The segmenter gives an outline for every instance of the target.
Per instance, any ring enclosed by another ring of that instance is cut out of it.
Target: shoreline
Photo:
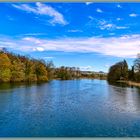
[[[62,80],[60,81],[69,80],[73,80],[86,79],[91,79],[104,80],[108,80],[105,78],[100,78],[102,79],[98,78],[84,77],[80,77],[78,78],[64,79],[58,78],[54,78],[50,80],[44,81],[15,81],[1,82],[0,80],[0,84],[6,84],[4,83],[13,84],[21,84],[19,83],[23,84],[22,83],[26,84],[39,83],[49,83],[50,81],[57,80]]]
[[[140,87],[140,83],[135,82],[131,81],[118,80],[117,83],[124,83],[130,86],[135,86]]]

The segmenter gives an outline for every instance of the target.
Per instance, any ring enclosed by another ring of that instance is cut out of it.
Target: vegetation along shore
[[[88,78],[105,79],[107,78],[107,74],[102,72],[89,72],[79,71],[81,70],[77,67],[66,67],[62,66],[58,68],[55,67],[52,61],[48,61],[48,62],[45,61],[40,59],[40,60],[35,59],[25,56],[23,56],[15,54],[9,52],[4,49],[0,50],[0,80],[1,84],[3,82],[45,82],[49,81],[53,79],[67,80],[71,79],[84,78]]]
[[[62,66],[58,68],[55,67],[52,61],[47,62],[43,60],[39,60],[28,57],[15,54],[9,52],[4,49],[0,51],[0,82],[45,82],[49,81],[53,79],[67,80],[72,79],[82,78],[101,79],[106,79],[111,83],[125,83],[131,86],[140,86],[140,54],[137,55],[137,57],[134,62],[134,65],[129,70],[126,60],[124,60],[115,64],[109,68],[109,70],[108,74],[105,73],[101,71],[101,72],[81,71],[80,68],[76,67],[66,67]]]
[[[127,64],[126,60],[124,60],[115,64],[114,65],[110,67],[108,75],[108,81],[111,83],[117,82],[121,83],[125,83],[131,86],[139,86],[140,88],[140,54],[138,54],[137,57],[134,62],[133,67],[132,65],[131,69],[128,68],[128,64]]]
[[[117,83],[122,83],[126,84],[130,86],[135,86],[140,87],[140,83],[131,81],[118,80]]]

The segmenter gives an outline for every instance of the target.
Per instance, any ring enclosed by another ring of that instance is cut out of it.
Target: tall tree
[[[135,72],[136,72],[140,73],[140,53],[139,55],[138,53],[137,58],[134,62],[134,66]]]
[[[46,69],[45,62],[43,61],[36,61],[36,72],[37,80],[40,81],[48,81],[48,74]]]
[[[25,81],[30,82],[37,81],[36,68],[36,61],[34,60],[35,61],[27,59],[26,58],[25,65]]]
[[[134,67],[133,65],[130,71],[129,69],[129,74],[128,79],[132,81],[135,81],[135,76]]]
[[[46,68],[48,75],[48,80],[50,80],[54,78],[54,71],[55,73],[54,69],[54,65],[52,61],[47,61],[46,64]]]
[[[139,55],[138,53],[137,58],[134,62],[134,66],[135,74],[135,80],[138,82],[140,82],[140,53]]]
[[[0,82],[9,82],[11,77],[11,72],[10,68],[11,66],[11,62],[6,53],[2,52],[0,52]]]
[[[127,80],[128,78],[128,66],[126,60],[119,62],[114,65],[110,67],[108,75],[108,81],[112,82],[116,82],[118,80]]]
[[[18,82],[25,81],[25,65],[22,63],[21,63],[20,59],[16,58],[18,59],[16,59],[12,61],[11,72],[12,76],[11,74],[11,81],[14,82]]]

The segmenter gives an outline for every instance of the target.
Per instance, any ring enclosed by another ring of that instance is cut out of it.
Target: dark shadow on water
[[[29,82],[31,83],[27,82],[22,82],[8,83],[0,83],[0,90],[7,90],[17,88],[19,88],[23,86],[25,87],[36,86],[40,86],[47,83],[50,83],[50,81],[48,82]]]
[[[136,88],[140,89],[140,87],[126,84],[127,83],[115,82],[111,82],[107,81],[108,84],[114,86],[125,88],[128,88],[126,87],[131,88]]]

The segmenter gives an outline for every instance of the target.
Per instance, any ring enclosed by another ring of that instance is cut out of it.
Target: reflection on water
[[[71,80],[63,81],[55,80],[49,83],[35,84],[4,84],[0,84],[0,136],[25,136],[23,137],[32,136],[140,136],[140,89],[133,87],[133,88],[122,85],[109,85],[106,81],[102,80],[94,80],[84,79],[82,80]]]
[[[140,90],[137,88],[132,87],[134,88],[132,88],[124,86],[122,87],[118,86],[120,87],[114,86],[109,86],[109,92],[114,93],[112,94],[108,94],[111,95],[107,97],[111,100],[113,101],[111,102],[115,102],[115,104],[111,104],[114,106],[119,109],[119,110],[123,112],[123,111],[131,113],[135,113],[139,114],[140,112],[139,113],[140,109]]]

